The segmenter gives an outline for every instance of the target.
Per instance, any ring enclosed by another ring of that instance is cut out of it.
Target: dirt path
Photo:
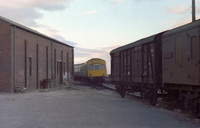
[[[130,98],[122,99],[118,94],[113,91],[107,90],[96,90],[89,87],[77,86],[72,86],[72,88],[58,89],[45,92],[31,92],[19,94],[0,94],[0,114],[1,112],[0,121],[0,128],[198,128],[198,126],[184,120],[180,120],[168,113],[164,110],[149,106],[142,103],[136,102]]]

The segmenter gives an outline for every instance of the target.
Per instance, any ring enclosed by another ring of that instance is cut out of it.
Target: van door
[[[189,30],[188,35],[189,33],[189,42],[188,40],[189,45],[188,49],[189,53],[188,62],[188,77],[189,83],[187,84],[194,85],[198,85],[200,79],[199,76],[199,70],[200,72],[198,60],[199,56],[199,50],[198,35],[198,30],[197,28],[195,29]]]

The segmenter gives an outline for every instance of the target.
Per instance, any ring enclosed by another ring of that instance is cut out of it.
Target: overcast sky
[[[75,47],[75,63],[82,63],[92,58],[96,58],[98,57],[106,60],[108,69],[108,73],[110,73],[110,59],[109,52],[115,48],[135,41],[148,36],[191,22],[191,0],[0,0],[0,15],[4,17],[17,22],[59,40]],[[200,0],[196,0],[196,16],[198,20],[200,16]]]

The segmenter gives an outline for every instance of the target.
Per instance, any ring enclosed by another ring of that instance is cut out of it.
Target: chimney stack
[[[195,0],[192,0],[192,22],[196,21],[196,17],[195,14],[196,16],[195,11],[195,7],[196,9],[195,4]]]

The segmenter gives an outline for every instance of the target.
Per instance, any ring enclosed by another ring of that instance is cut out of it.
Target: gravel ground
[[[39,91],[17,94],[0,94],[0,114],[1,112],[0,121],[0,128],[199,128],[199,125],[194,124],[184,118],[180,118],[178,114],[175,114],[162,108],[158,108],[143,104],[143,103],[135,101],[129,97],[122,99],[116,92],[107,90],[96,90],[89,87],[75,85],[70,87],[60,89],[56,89],[45,92],[37,92]]]

